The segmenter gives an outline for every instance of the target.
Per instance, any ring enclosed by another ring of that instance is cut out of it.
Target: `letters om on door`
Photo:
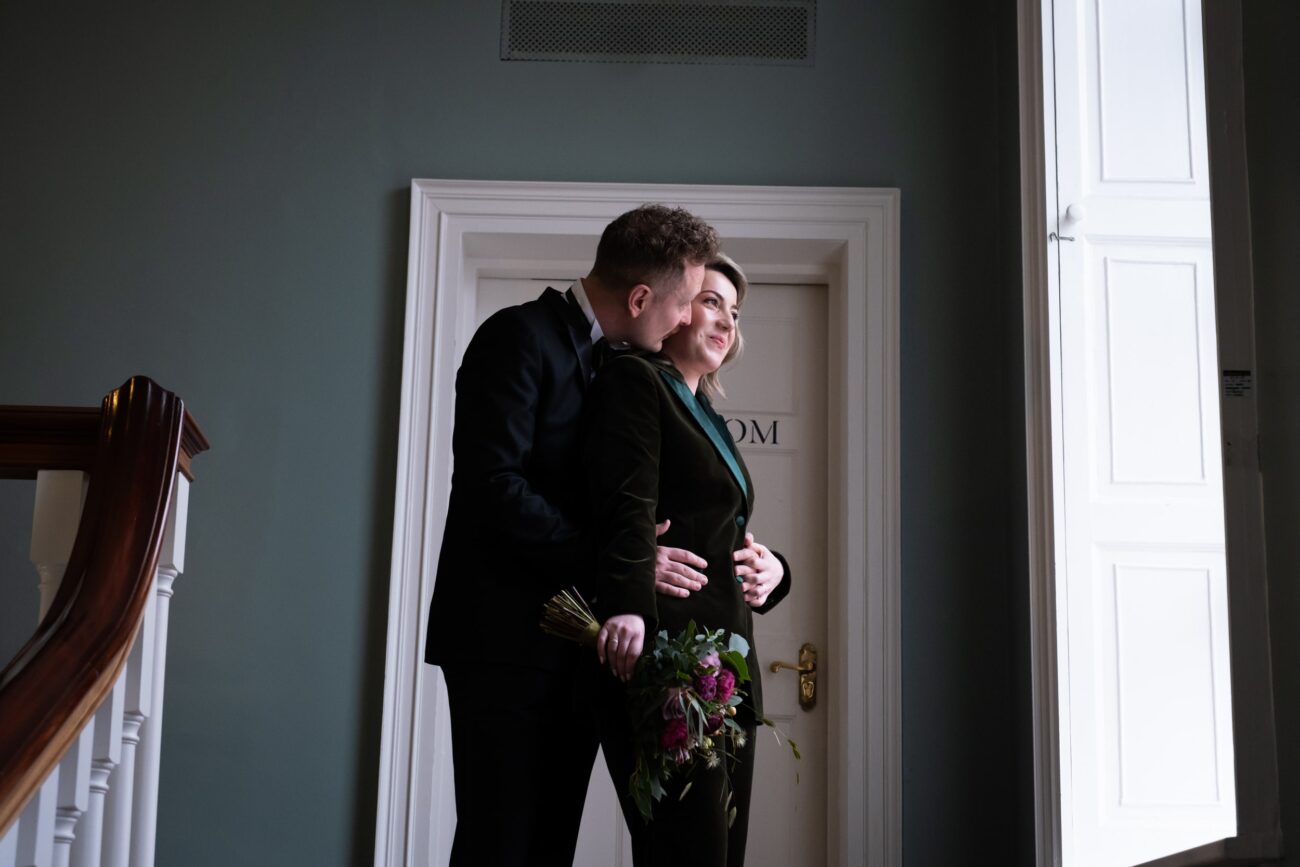
[[[779,445],[778,418],[767,421],[751,419],[726,418],[726,424],[729,432],[736,444],[767,445]]]

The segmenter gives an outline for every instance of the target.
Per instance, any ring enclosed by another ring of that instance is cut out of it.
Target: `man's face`
[[[692,303],[700,291],[706,271],[704,265],[688,265],[675,291],[663,293],[651,292],[646,295],[643,306],[633,322],[633,331],[630,341],[639,348],[654,351],[659,351],[665,338],[691,322]]]

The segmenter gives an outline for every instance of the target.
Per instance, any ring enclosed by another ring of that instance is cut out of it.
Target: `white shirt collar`
[[[570,288],[584,315],[591,324],[590,338],[593,344],[604,336],[603,330],[595,314],[580,277],[572,283]]]

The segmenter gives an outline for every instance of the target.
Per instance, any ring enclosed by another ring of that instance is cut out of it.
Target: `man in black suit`
[[[451,865],[571,865],[597,742],[593,718],[575,682],[583,649],[543,634],[538,627],[543,602],[564,587],[590,588],[594,552],[587,528],[588,496],[579,443],[584,392],[606,347],[658,350],[666,336],[690,321],[691,305],[718,244],[713,228],[683,210],[649,204],[620,216],[604,230],[591,272],[563,293],[548,288],[539,299],[497,312],[481,325],[467,348],[457,376],[453,441],[454,475],[426,639],[426,662],[442,667],[448,689],[458,821]],[[698,589],[704,562],[686,551],[659,549],[657,575],[663,587]]]

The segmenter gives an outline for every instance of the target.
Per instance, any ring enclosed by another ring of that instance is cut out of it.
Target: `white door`
[[[1200,0],[1057,0],[1051,5],[1055,64],[1048,55],[1047,81],[1054,72],[1057,208],[1054,400],[1058,435],[1056,548],[1063,853],[1065,865],[1132,865],[1231,836],[1236,828],[1220,438]]]
[[[795,762],[788,747],[765,728],[758,730],[758,755],[746,862],[753,867],[826,864],[827,698],[819,694],[811,711],[799,706],[799,677],[792,672],[770,673],[770,661],[797,662],[802,644],[811,643],[817,648],[819,669],[827,666],[827,532],[826,286],[751,285],[740,318],[746,344],[744,357],[722,372],[727,398],[716,403],[751,470],[756,492],[753,530],[757,539],[780,551],[792,565],[792,594],[770,614],[756,617],[755,631],[767,715],[798,744],[803,758]],[[602,757],[598,756],[588,794],[575,865],[579,867],[631,867],[628,834]],[[565,289],[569,281],[481,279],[476,324],[501,307],[538,296],[547,285]]]

